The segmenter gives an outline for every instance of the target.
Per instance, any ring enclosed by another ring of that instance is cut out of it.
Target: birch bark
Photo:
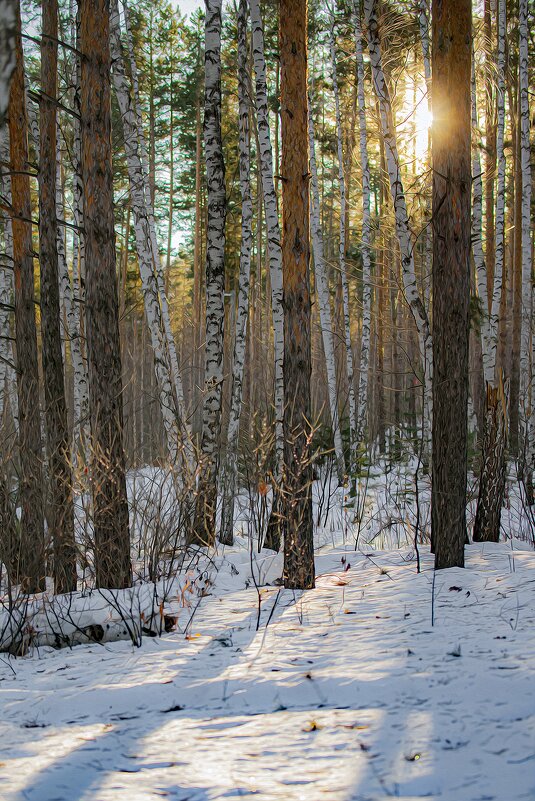
[[[357,447],[363,443],[367,420],[368,406],[368,384],[370,353],[371,327],[371,310],[373,291],[371,280],[371,254],[370,173],[367,144],[367,133],[362,36],[360,13],[360,5],[356,2],[354,13],[356,63],[357,69],[357,93],[359,132],[359,144],[362,180],[362,236],[361,243],[363,300],[360,369],[357,426]]]
[[[206,333],[205,356],[205,389],[203,401],[203,420],[201,446],[202,453],[196,503],[195,517],[191,538],[194,543],[202,545],[212,545],[215,538],[217,494],[218,452],[220,441],[223,374],[224,315],[226,194],[221,125],[221,46],[222,0],[206,0],[205,35],[205,97],[204,136],[207,182],[207,200],[208,210],[206,266]]]

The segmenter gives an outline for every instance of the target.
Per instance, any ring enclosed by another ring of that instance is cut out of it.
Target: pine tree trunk
[[[52,539],[55,589],[58,594],[75,590],[77,585],[76,554],[69,439],[60,325],[60,305],[58,273],[57,163],[57,124],[56,120],[58,9],[56,0],[48,0],[42,6],[40,133],[39,208],[40,298],[43,378],[44,382],[45,418],[49,481],[48,504],[48,529]]]
[[[433,0],[432,18],[433,22],[433,128],[432,143],[433,165],[433,397],[432,538],[436,568],[463,567],[466,525],[468,367],[470,289],[471,125],[471,0]]]
[[[331,311],[328,280],[325,263],[323,239],[320,216],[320,204],[314,135],[314,127],[311,110],[309,110],[309,141],[311,185],[311,227],[314,261],[315,287],[319,303],[320,323],[326,367],[330,413],[338,478],[339,482],[343,483],[345,472],[345,464],[342,439],[339,419],[335,356],[334,349],[333,326]]]
[[[283,228],[282,245],[284,327],[284,567],[284,587],[302,589],[315,587],[312,506],[312,474],[310,438],[310,401],[311,351],[310,316],[311,311],[309,268],[309,188],[307,73],[307,0],[280,0],[279,47],[281,70],[282,201]]]
[[[206,0],[205,39],[205,96],[204,141],[208,195],[208,213],[206,271],[206,333],[205,356],[205,386],[203,402],[203,421],[201,445],[201,462],[196,501],[195,518],[191,536],[191,542],[201,545],[213,545],[215,538],[218,469],[221,426],[223,371],[224,319],[226,191],[221,128],[221,40],[222,0]]]
[[[28,126],[26,108],[22,41],[20,31],[20,11],[17,6],[16,67],[12,77],[9,110],[9,122],[11,170],[13,264],[15,291],[15,332],[17,351],[17,380],[18,400],[20,473],[19,492],[21,511],[19,549],[15,575],[11,577],[14,583],[21,583],[24,591],[33,592],[44,589],[45,569],[44,544],[44,519],[42,485],[42,450],[39,407],[39,380],[34,288],[34,276],[31,213],[30,180],[28,170]]]
[[[238,440],[241,416],[249,298],[252,238],[252,227],[253,211],[250,180],[249,82],[247,44],[247,0],[240,0],[237,23],[238,41],[238,92],[240,128],[239,133],[239,158],[240,188],[242,207],[240,261],[240,265],[234,347],[232,363],[232,389],[226,451],[226,461],[223,473],[223,499],[220,541],[231,546],[233,539],[234,503],[237,485]]]
[[[132,584],[128,511],[123,444],[123,419],[115,245],[111,135],[111,110],[109,0],[80,0],[81,100],[82,176],[84,194],[84,224],[87,279],[86,292],[86,312],[91,440],[94,538],[96,582],[98,587],[123,588]]]

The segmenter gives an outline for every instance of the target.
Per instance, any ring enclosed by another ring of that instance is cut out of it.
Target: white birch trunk
[[[523,428],[525,433],[525,456],[527,468],[531,473],[535,467],[535,409],[534,384],[535,362],[530,357],[530,342],[532,335],[532,254],[531,211],[532,177],[530,155],[530,130],[528,38],[528,0],[519,0],[519,94],[520,116],[520,140],[522,183],[521,222],[522,286],[522,309],[520,365],[521,387],[520,398]],[[527,419],[531,409],[531,418]]]
[[[284,458],[283,416],[284,412],[283,359],[284,351],[284,315],[282,303],[283,295],[281,236],[277,210],[277,202],[274,183],[273,159],[269,124],[263,26],[260,11],[259,0],[250,0],[253,58],[256,81],[256,106],[263,196],[266,221],[271,291],[271,299],[274,340],[275,396],[275,440],[276,452],[275,481],[280,483]]]
[[[139,150],[138,128],[127,81],[121,49],[119,17],[117,0],[111,0],[110,37],[113,82],[122,119],[130,187],[131,203],[147,325],[150,334],[162,416],[167,436],[167,442],[171,463],[175,464],[179,457],[186,455],[186,466],[191,467],[190,454],[182,452],[180,446],[183,440],[189,441],[189,433],[185,425],[184,410],[176,396],[167,349],[167,342],[161,313],[160,296],[154,266],[149,220],[144,187],[145,183]]]
[[[427,417],[427,429],[426,440],[432,428],[432,340],[428,315],[419,293],[415,274],[414,255],[396,139],[393,127],[390,95],[383,70],[382,63],[377,11],[377,0],[364,0],[364,4],[369,52],[375,91],[379,102],[381,127],[392,199],[394,208],[396,232],[400,248],[404,293],[417,327],[420,353],[423,368],[425,417]]]
[[[18,0],[0,0],[0,128],[4,125],[9,99],[11,77],[15,67],[15,46],[16,24],[16,9]]]
[[[135,58],[128,6],[127,1],[123,0],[126,39],[131,71],[134,104],[137,126],[137,132],[143,177],[143,184],[149,223],[151,247],[161,306],[161,313],[169,356],[172,377],[179,408],[185,410],[184,396],[176,346],[172,329],[168,300],[166,291],[162,264],[159,254],[154,213],[150,197],[149,162],[143,126],[139,88],[137,66]],[[191,445],[191,432],[189,427],[186,423],[187,440],[186,445],[191,463],[193,456]]]
[[[472,59],[472,126],[474,133],[475,143],[472,150],[472,229],[471,233],[472,247],[476,271],[478,295],[481,306],[481,340],[483,359],[483,369],[485,382],[493,382],[494,368],[490,356],[490,334],[487,293],[487,273],[482,242],[482,224],[483,190],[482,173],[478,142],[479,142],[475,70],[474,58]]]
[[[201,448],[202,452],[202,464],[198,487],[197,504],[194,532],[195,540],[201,544],[211,545],[215,537],[218,469],[221,422],[223,375],[224,319],[226,192],[221,125],[221,50],[222,0],[206,0],[205,33],[205,82],[204,137],[207,189],[206,297],[205,384],[204,388]]]
[[[333,28],[331,26],[329,40],[333,91],[335,102],[335,113],[337,145],[339,192],[340,201],[339,220],[339,265],[342,288],[343,303],[344,333],[346,353],[346,363],[348,386],[348,413],[350,429],[350,474],[354,476],[357,466],[357,420],[356,397],[354,385],[354,368],[351,338],[349,299],[349,291],[345,256],[346,252],[346,233],[345,228],[346,206],[346,199],[344,167],[342,144],[342,130],[339,91],[337,77],[336,54]]]
[[[368,380],[370,356],[371,326],[371,311],[373,290],[371,280],[371,251],[370,176],[367,142],[367,134],[363,55],[362,46],[362,34],[360,16],[360,4],[356,3],[354,15],[357,76],[357,94],[359,129],[359,144],[362,178],[362,238],[361,243],[363,299],[361,347],[357,426],[357,447],[363,443],[367,420]]]
[[[495,267],[491,309],[489,309],[489,351],[490,369],[492,371],[491,382],[497,381],[499,324],[500,306],[504,269],[505,249],[505,200],[506,160],[504,144],[505,134],[505,74],[506,66],[505,47],[506,25],[506,9],[505,0],[498,0],[498,50],[497,73],[497,143],[496,148],[498,168],[498,174],[496,198],[495,231],[496,242],[495,257]]]
[[[251,262],[253,205],[251,195],[250,172],[249,83],[247,49],[247,0],[240,0],[237,21],[238,45],[238,91],[239,113],[239,167],[241,200],[242,206],[240,264],[236,320],[232,370],[232,389],[226,451],[226,464],[223,473],[223,499],[220,540],[228,545],[233,543],[233,532],[234,504],[236,489],[239,427],[242,404],[243,378],[246,344]]]
[[[343,482],[345,471],[345,464],[339,418],[335,358],[332,319],[327,274],[326,274],[322,231],[320,217],[320,202],[315,147],[314,128],[311,105],[309,101],[309,151],[311,182],[311,230],[314,260],[315,286],[319,304],[320,320],[326,367],[330,413],[333,433],[335,456],[339,481]]]

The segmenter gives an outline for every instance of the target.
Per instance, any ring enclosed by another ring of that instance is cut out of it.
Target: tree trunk
[[[433,82],[433,127],[432,142],[433,164],[433,386],[432,536],[436,568],[464,567],[464,547],[466,531],[467,430],[471,231],[471,0],[433,0],[432,18],[433,30],[432,68]]]
[[[15,291],[15,332],[17,351],[17,385],[18,393],[20,476],[19,491],[21,510],[20,535],[16,574],[12,577],[13,583],[21,583],[24,591],[33,592],[44,589],[45,569],[44,544],[44,521],[42,483],[42,450],[39,407],[39,380],[34,288],[34,274],[31,217],[30,180],[28,170],[28,129],[25,94],[23,55],[20,22],[20,11],[17,6],[16,67],[12,77],[9,110],[9,122],[11,165],[13,264]]]
[[[60,325],[60,305],[58,271],[58,223],[56,202],[57,196],[57,125],[56,118],[58,11],[56,0],[49,0],[42,5],[40,135],[39,198],[39,241],[41,290],[40,299],[46,437],[47,445],[49,482],[48,493],[48,529],[52,539],[55,591],[61,593],[73,591],[77,585],[76,553],[69,439]]]
[[[264,50],[264,39],[259,0],[250,0],[252,35],[253,59],[256,78],[256,105],[262,185],[267,233],[267,247],[268,253],[274,350],[275,392],[275,442],[274,497],[273,508],[266,538],[266,546],[277,550],[280,546],[280,526],[281,512],[279,502],[279,490],[281,482],[284,457],[284,438],[283,427],[284,405],[283,369],[284,347],[284,323],[281,236],[277,208],[277,200],[274,183],[273,159],[269,124],[266,69]]]
[[[368,415],[368,384],[371,338],[371,309],[373,289],[371,279],[371,226],[370,203],[370,172],[368,154],[363,52],[362,51],[362,35],[360,13],[360,5],[356,3],[354,13],[356,60],[357,66],[357,93],[359,128],[360,157],[362,176],[362,229],[361,246],[363,297],[359,390],[358,395],[358,409],[356,435],[357,447],[363,447]]]
[[[491,307],[489,311],[489,360],[493,374],[487,382],[486,429],[484,436],[478,503],[474,528],[474,540],[498,542],[500,533],[500,515],[505,488],[505,459],[508,417],[508,390],[504,388],[503,366],[498,363],[498,348],[500,313],[502,302],[505,259],[505,195],[506,161],[504,144],[505,132],[505,70],[506,0],[498,0],[498,69],[497,108],[498,112],[497,135],[498,180],[496,199],[495,238],[495,257]],[[498,401],[502,398],[501,408]],[[487,274],[489,268],[487,260]]]
[[[241,232],[240,265],[234,347],[232,363],[232,389],[228,430],[225,467],[223,473],[223,499],[220,541],[231,546],[233,542],[234,502],[237,485],[237,472],[238,442],[242,401],[248,314],[252,240],[252,225],[253,211],[250,180],[249,81],[247,47],[247,0],[240,0],[237,23],[238,39],[238,91],[240,128],[239,133],[239,158],[240,188],[242,207]]]
[[[205,98],[204,139],[208,195],[208,213],[206,271],[206,333],[205,356],[205,385],[203,403],[203,421],[201,445],[201,462],[197,493],[194,525],[191,534],[191,542],[201,545],[212,545],[215,539],[218,468],[221,426],[223,371],[225,260],[226,191],[221,128],[221,40],[222,0],[206,0],[205,39]]]
[[[307,74],[307,0],[280,0],[279,47],[281,70],[282,202],[283,226],[282,249],[284,325],[284,455],[285,463],[284,486],[284,587],[305,589],[315,587],[312,506],[312,473],[310,439],[310,386],[311,362],[309,252],[309,188]]]
[[[87,279],[86,292],[86,313],[91,431],[92,478],[96,582],[98,587],[123,588],[132,584],[128,511],[123,444],[123,419],[115,245],[111,135],[111,118],[109,0],[80,0],[81,102],[82,174],[84,193],[84,224]]]

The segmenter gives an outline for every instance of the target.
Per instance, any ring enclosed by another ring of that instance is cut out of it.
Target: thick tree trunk
[[[123,419],[115,245],[111,135],[111,121],[109,0],[80,0],[81,98],[82,174],[84,194],[84,225],[87,280],[86,291],[86,311],[91,439],[94,538],[96,581],[98,587],[123,588],[132,584],[128,511],[123,444]]]
[[[56,204],[57,194],[57,124],[56,120],[58,9],[56,0],[49,0],[42,5],[40,131],[39,210],[40,298],[46,439],[48,460],[48,528],[53,546],[53,572],[56,592],[61,593],[75,590],[77,585],[76,548],[74,537],[74,517],[69,439],[60,325],[60,305],[58,271],[58,221]]]
[[[433,165],[433,411],[432,510],[432,542],[434,547],[436,568],[463,567],[466,530],[467,433],[469,319],[470,296],[471,116],[471,0],[433,0],[433,128],[432,143]]]
[[[238,70],[239,132],[239,159],[240,189],[242,206],[240,264],[234,346],[232,365],[232,388],[228,429],[225,467],[223,471],[223,499],[220,541],[226,544],[233,544],[234,503],[237,485],[238,442],[242,404],[243,385],[249,303],[253,211],[250,180],[250,141],[249,118],[250,111],[247,42],[247,0],[240,0],[237,23],[238,41]]]
[[[309,185],[307,75],[307,0],[281,0],[280,11],[279,46],[281,69],[281,120],[282,152],[281,173],[284,178],[282,188],[283,227],[282,248],[284,315],[284,455],[285,463],[284,486],[284,586],[290,588],[306,589],[315,586],[312,508],[312,474],[310,436],[310,387],[311,365],[309,252]]]
[[[42,462],[43,458],[40,425],[38,356],[35,311],[33,254],[31,216],[30,180],[28,170],[28,132],[24,80],[23,52],[20,31],[20,12],[17,7],[16,67],[12,77],[9,110],[9,122],[11,165],[13,260],[15,291],[15,332],[17,348],[17,378],[19,422],[20,481],[19,486],[21,514],[19,548],[21,552],[16,562],[16,574],[11,578],[16,583],[21,583],[25,591],[32,592],[44,589],[45,572],[43,495],[42,488]]]
[[[201,460],[194,523],[191,535],[191,542],[202,545],[212,545],[215,539],[218,470],[221,424],[223,372],[224,320],[226,191],[221,128],[221,40],[222,0],[206,0],[205,43],[205,98],[204,139],[208,195],[208,213],[206,271],[206,334],[205,357],[205,386],[203,402],[203,421],[201,447]]]

